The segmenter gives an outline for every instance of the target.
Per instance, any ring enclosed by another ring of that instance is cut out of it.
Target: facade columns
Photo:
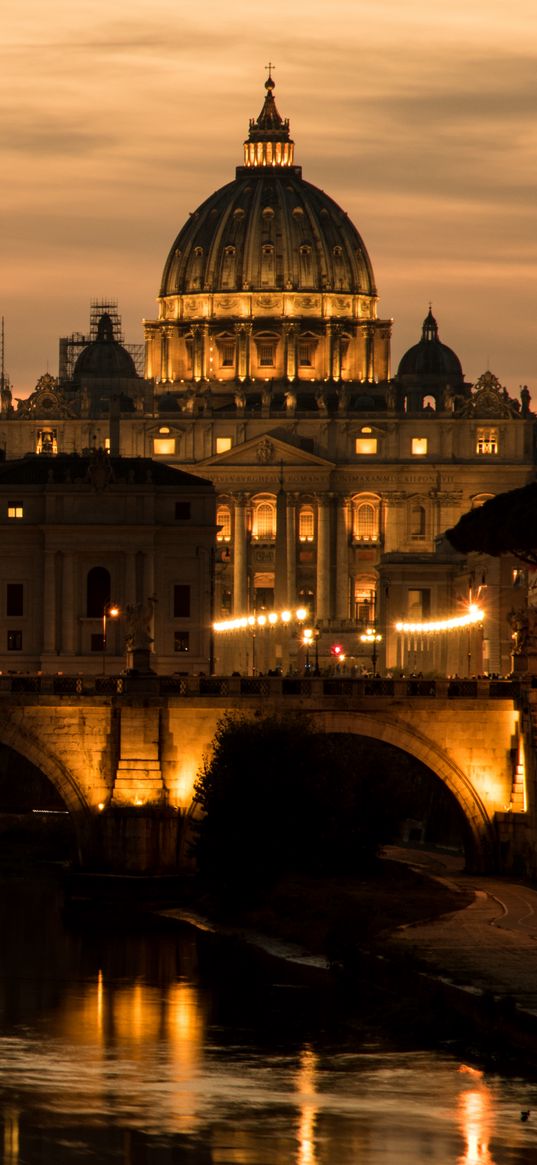
[[[237,342],[237,360],[236,364],[237,370],[237,375],[240,380],[244,380],[249,379],[250,375],[251,361],[251,354],[250,350],[251,344],[252,324],[236,324]]]
[[[247,543],[246,506],[247,500],[246,495],[240,494],[235,497],[233,538],[233,615],[242,615],[246,613],[247,607]]]
[[[287,501],[286,529],[287,549],[287,601],[290,606],[294,606],[297,597],[296,592],[297,588],[296,579],[296,508],[297,496],[287,494]]]
[[[169,379],[168,372],[168,334],[166,328],[161,328],[161,341],[160,364],[160,378],[163,383]]]
[[[56,576],[55,551],[47,550],[44,556],[43,605],[43,649],[46,654],[55,653],[57,645],[56,624]]]
[[[72,553],[64,553],[62,557],[62,601],[61,608],[62,630],[61,644],[63,653],[74,654],[76,650],[75,639],[76,615],[74,605],[74,561]]]
[[[344,620],[349,618],[349,523],[350,501],[349,497],[337,497],[336,536],[336,618]]]
[[[282,485],[277,493],[276,510],[276,532],[275,555],[275,582],[274,597],[276,609],[280,610],[288,606],[287,540],[287,496]]]
[[[137,600],[136,587],[136,565],[135,554],[131,552],[125,553],[124,572],[124,601],[125,605],[135,605]]]
[[[318,533],[317,546],[316,610],[316,620],[327,620],[330,616],[330,500],[328,495],[320,495],[318,499],[317,520]]]
[[[192,347],[192,371],[194,380],[200,380],[203,376],[203,337],[200,325],[194,324],[192,327],[193,338]]]
[[[284,336],[284,375],[288,380],[293,381],[297,375],[297,330],[295,324],[283,324]]]

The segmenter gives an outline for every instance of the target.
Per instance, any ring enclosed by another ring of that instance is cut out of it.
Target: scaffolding
[[[104,314],[108,315],[111,321],[114,341],[120,343],[132,357],[138,376],[144,377],[144,343],[126,344],[124,340],[121,317],[118,310],[118,300],[109,300],[93,299],[90,303],[90,323],[89,336],[79,332],[73,332],[69,337],[61,337],[59,341],[59,379],[61,383],[68,383],[73,379],[74,369],[79,355],[87,345],[97,339],[99,321]]]

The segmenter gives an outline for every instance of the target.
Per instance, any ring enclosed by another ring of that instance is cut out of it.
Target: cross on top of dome
[[[276,106],[273,94],[275,83],[272,76],[273,65],[270,61],[267,67],[269,75],[265,84],[266,94],[261,112],[256,120],[250,118],[248,139],[244,144],[244,163],[246,167],[288,167],[293,164],[294,144],[289,135],[289,120],[282,118]]]

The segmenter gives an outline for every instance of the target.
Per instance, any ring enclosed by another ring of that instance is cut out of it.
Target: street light
[[[302,642],[306,650],[304,673],[309,674],[310,672],[310,658],[309,653],[313,642],[314,632],[312,628],[304,628]]]
[[[378,633],[374,628],[368,628],[366,632],[359,637],[361,641],[365,646],[369,645],[372,649],[371,654],[373,671],[373,675],[376,676],[376,666],[378,655],[377,646],[382,640],[382,634]]]
[[[117,619],[120,614],[120,608],[114,603],[109,602],[104,605],[102,620],[102,666],[103,676],[105,673],[106,647],[107,639],[107,623],[108,619]]]

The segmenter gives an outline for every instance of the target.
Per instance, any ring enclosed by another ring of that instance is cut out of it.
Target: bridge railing
[[[266,698],[295,697],[333,697],[341,699],[383,698],[408,699],[417,698],[436,699],[480,698],[484,699],[519,698],[522,686],[521,679],[403,678],[332,676],[217,676],[137,675],[101,676],[54,674],[0,674],[0,694],[30,694],[72,697],[115,696],[145,693],[163,697],[262,697]]]

